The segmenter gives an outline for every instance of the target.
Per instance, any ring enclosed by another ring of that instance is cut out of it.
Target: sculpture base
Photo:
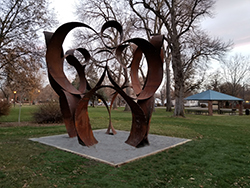
[[[111,135],[105,134],[106,129],[102,129],[100,130],[93,130],[94,135],[98,141],[98,144],[90,147],[80,145],[77,140],[77,137],[69,138],[67,134],[51,136],[36,138],[31,138],[30,140],[34,141],[55,147],[59,149],[73,153],[88,158],[103,162],[113,166],[120,166],[127,163],[165,150],[185,143],[192,140],[187,139],[171,137],[149,134],[148,139],[150,144],[140,148],[136,148],[125,143],[126,140],[130,132],[125,131],[121,131],[117,130],[117,135]]]

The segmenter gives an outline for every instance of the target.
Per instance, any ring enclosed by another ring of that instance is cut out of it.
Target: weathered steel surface
[[[149,42],[140,38],[135,38],[122,42],[120,45],[112,47],[105,44],[105,30],[111,27],[115,29],[119,32],[121,41],[123,36],[122,27],[117,21],[108,21],[103,26],[100,33],[100,37],[107,50],[100,50],[96,53],[107,52],[111,55],[115,54],[119,63],[125,68],[127,67],[120,61],[125,50],[130,45],[136,46],[130,66],[131,70],[131,79],[132,87],[136,95],[135,99],[129,96],[124,92],[127,82],[127,78],[122,86],[119,86],[114,80],[107,64],[99,81],[92,89],[85,76],[85,66],[91,58],[91,56],[85,48],[80,48],[69,50],[64,54],[62,46],[64,40],[67,34],[73,29],[77,27],[84,27],[91,30],[97,35],[99,33],[87,25],[82,23],[76,22],[67,23],[58,28],[54,33],[45,32],[45,36],[47,47],[46,59],[49,79],[52,87],[60,97],[60,105],[67,131],[70,137],[77,136],[80,144],[90,146],[98,143],[93,134],[88,113],[88,104],[91,97],[96,96],[102,100],[106,107],[109,115],[109,122],[107,134],[117,134],[111,122],[111,108],[115,98],[119,93],[130,107],[132,115],[132,122],[130,134],[126,143],[136,147],[140,147],[149,144],[148,137],[150,122],[154,106],[154,94],[161,83],[163,75],[162,50],[163,36],[154,36]],[[68,80],[63,71],[63,64],[65,60],[76,69],[80,79],[79,89],[76,89]],[[148,69],[146,79],[143,86],[141,86],[138,73],[142,55],[146,58]],[[105,87],[111,88],[115,91],[109,108],[103,97],[96,93],[98,90]],[[84,56],[85,60],[85,65],[82,65],[74,55],[76,50]],[[112,85],[103,85],[103,80],[107,76]]]

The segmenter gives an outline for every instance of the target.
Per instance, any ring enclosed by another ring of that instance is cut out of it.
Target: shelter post
[[[208,115],[211,116],[213,115],[213,112],[212,101],[208,101]]]
[[[222,113],[221,112],[220,108],[221,104],[221,101],[218,101],[218,114]]]
[[[239,115],[243,115],[243,101],[239,101]]]

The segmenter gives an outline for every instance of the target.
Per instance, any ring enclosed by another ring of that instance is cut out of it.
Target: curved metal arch
[[[60,87],[69,92],[73,94],[81,94],[81,92],[76,89],[69,81],[65,75],[63,71],[63,66],[64,58],[62,45],[67,34],[73,29],[77,27],[84,27],[90,29],[94,32],[97,33],[96,31],[87,25],[83,23],[77,22],[71,22],[64,24],[58,28],[52,36],[49,36],[51,34],[44,33],[48,36],[46,38],[51,37],[47,44],[46,62],[47,62],[48,71],[58,85]]]
[[[138,47],[134,54],[134,57],[131,64],[131,77],[132,85],[137,95],[138,95],[136,99],[141,100],[149,98],[154,95],[155,92],[161,84],[163,76],[163,63],[161,58],[159,55],[160,51],[156,49],[157,45],[160,46],[162,45],[163,37],[157,37],[157,39],[152,40],[154,43],[154,45],[149,42],[145,40],[140,38],[136,38],[125,41],[119,46],[123,46],[122,47],[118,47],[119,51],[115,54],[120,58],[121,52],[125,43],[129,43],[131,42],[137,45]],[[143,89],[141,89],[138,75],[139,61],[140,63],[142,52],[145,56],[147,61],[148,67],[148,71],[145,83],[144,84]]]
[[[76,48],[78,49],[69,50],[65,53],[65,57],[69,64],[73,66],[76,69],[80,80],[79,84],[79,89],[78,89],[82,94],[87,91],[85,90],[90,88],[90,87],[85,76],[85,70],[86,64],[84,65],[82,65],[74,55],[75,50],[76,51],[78,51],[84,56],[85,60],[85,63],[88,63],[91,57],[89,53],[86,49],[82,48]]]
[[[120,41],[122,41],[123,37],[123,32],[122,25],[118,22],[114,20],[109,21],[105,22],[101,29],[101,37],[102,41],[106,48],[110,49],[114,49],[117,47],[115,46],[116,47],[111,47],[107,45],[106,44],[103,39],[103,35],[105,30],[111,27],[116,29],[120,34]]]

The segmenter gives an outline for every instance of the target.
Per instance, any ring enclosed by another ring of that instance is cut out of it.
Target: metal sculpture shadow
[[[160,85],[163,77],[163,66],[162,53],[163,35],[153,36],[150,41],[139,38],[135,38],[121,42],[117,47],[110,47],[106,45],[103,39],[103,33],[107,28],[111,28],[115,29],[119,32],[121,41],[123,36],[122,27],[117,21],[107,21],[102,27],[100,35],[92,28],[84,23],[76,22],[67,23],[59,27],[54,33],[44,32],[47,46],[46,58],[49,80],[52,87],[59,96],[61,110],[69,137],[73,137],[77,136],[80,144],[86,146],[91,146],[98,143],[93,134],[88,113],[88,104],[90,99],[94,95],[101,99],[107,108],[109,115],[109,125],[107,131],[108,134],[117,134],[111,122],[111,106],[109,107],[104,99],[96,93],[100,89],[106,87],[112,88],[115,92],[112,102],[119,93],[130,107],[132,114],[132,122],[130,134],[125,143],[135,147],[140,147],[149,144],[148,138],[148,134],[150,126],[150,122],[154,106],[154,94]],[[90,53],[84,48],[79,48],[70,50],[64,53],[62,45],[67,34],[73,29],[78,27],[83,27],[92,30],[96,35],[100,37],[108,52],[115,55],[118,62],[126,48],[132,43],[138,47],[134,50],[132,61],[130,65],[131,71],[131,80],[132,88],[137,96],[133,98],[127,95],[124,91],[127,79],[121,87],[114,81],[107,63],[99,80],[92,89],[85,76],[85,67],[91,58]],[[69,81],[65,75],[63,69],[64,59],[76,69],[80,80],[80,85],[77,90]],[[142,88],[139,79],[139,66],[143,53],[147,62],[148,70],[145,83]],[[85,65],[82,65],[74,55],[74,51],[80,52],[85,59]],[[110,81],[111,85],[102,85],[106,75]]]

